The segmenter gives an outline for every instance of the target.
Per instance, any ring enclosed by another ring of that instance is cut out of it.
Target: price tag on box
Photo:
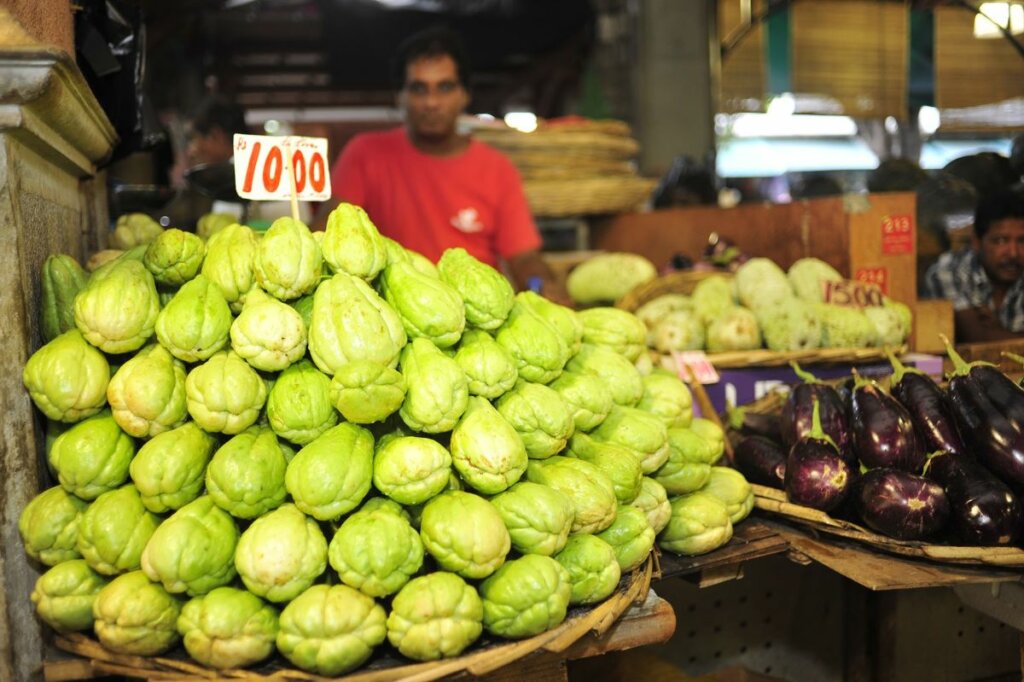
[[[876,285],[861,281],[847,280],[836,281],[832,280],[827,280],[821,282],[824,302],[841,306],[861,308],[871,306],[884,306],[883,295],[880,288]]]
[[[904,254],[913,253],[915,248],[914,221],[914,216],[906,214],[888,215],[883,217],[881,225],[882,247],[882,254]]]
[[[690,374],[687,370],[687,366],[692,370],[697,382],[705,385],[714,384],[719,381],[719,374],[704,352],[700,351],[676,351],[672,353],[676,364],[678,376],[685,382],[691,382]]]
[[[294,192],[299,201],[324,201],[330,198],[331,190],[326,138],[319,138],[292,136],[268,136],[237,134],[233,136],[236,193],[242,198],[258,200],[291,200],[293,190],[292,173],[294,173]]]
[[[876,285],[881,291],[883,295],[888,294],[888,269],[885,267],[865,267],[856,269],[854,276],[855,281]]]

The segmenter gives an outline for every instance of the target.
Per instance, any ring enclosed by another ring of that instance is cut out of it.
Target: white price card
[[[707,356],[703,351],[674,351],[672,354],[675,360],[679,377],[689,384],[692,380],[690,374],[687,370],[687,366],[693,370],[696,381],[704,385],[715,384],[720,380],[719,374]]]
[[[327,139],[295,136],[270,136],[234,134],[234,153],[235,185],[237,194],[242,198],[260,200],[287,200],[292,197],[293,187],[298,200],[307,201],[324,201],[330,198],[331,188],[327,155]]]

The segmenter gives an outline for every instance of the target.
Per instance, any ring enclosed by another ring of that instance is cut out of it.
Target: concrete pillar
[[[634,68],[636,133],[641,144],[641,171],[646,175],[661,175],[669,168],[673,159],[680,154],[688,154],[698,160],[710,158],[714,150],[714,116],[716,109],[713,93],[717,89],[718,44],[715,0],[640,0],[636,47],[637,57]]]
[[[105,243],[107,229],[105,184],[98,175],[97,164],[110,156],[116,134],[79,71],[65,52],[51,47],[12,47],[11,36],[29,35],[7,12],[0,14],[0,146],[0,292],[0,346],[5,350],[0,356],[0,537],[0,680],[22,681],[40,679],[44,648],[29,596],[42,567],[28,561],[16,525],[24,505],[48,483],[40,453],[43,426],[20,379],[27,358],[41,343],[39,327],[40,268],[48,253],[66,252],[81,260]]]

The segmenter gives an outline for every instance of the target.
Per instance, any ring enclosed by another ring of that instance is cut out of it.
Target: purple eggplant
[[[824,432],[834,443],[843,459],[853,466],[857,463],[853,453],[845,405],[833,387],[820,381],[813,375],[805,371],[795,362],[790,363],[802,383],[793,387],[782,409],[781,416],[781,432],[784,445],[791,447],[804,438],[811,430],[812,413],[815,400],[819,403],[821,425]]]
[[[955,456],[950,453],[939,452],[929,456],[924,474],[941,484],[945,489],[951,510],[950,535],[953,542],[966,545],[984,546],[1015,545],[1024,529],[1024,519],[1018,497],[1001,481],[977,462],[969,458]]]
[[[762,436],[781,443],[781,433],[780,414],[776,412],[772,413],[764,413],[751,411],[748,407],[738,407],[728,406],[727,411],[727,420],[730,427],[734,430],[748,436]]]
[[[893,354],[887,351],[894,370],[891,382],[890,394],[902,404],[909,414],[921,447],[924,452],[946,452],[958,457],[969,456],[957,426],[956,420],[946,395],[932,378],[918,369],[906,366]]]
[[[990,373],[976,371],[984,365],[977,363],[967,363],[952,347],[948,339],[944,339],[949,357],[954,362],[955,370],[949,378],[949,394],[951,406],[965,440],[971,447],[979,462],[1010,486],[1024,486],[1024,434],[1011,419],[1012,405],[996,402],[990,394],[993,390],[993,383],[984,380]]]
[[[734,463],[736,467],[746,478],[749,482],[781,489],[785,487],[786,454],[779,444],[765,436],[747,436],[734,447]]]
[[[935,537],[945,528],[950,516],[950,505],[942,486],[922,476],[891,468],[877,468],[863,473],[855,487],[854,499],[858,514],[868,527],[887,536],[902,540],[924,540]]]
[[[896,399],[886,393],[872,379],[857,375],[851,402],[851,430],[855,452],[864,466],[868,468],[893,468],[918,474],[925,464],[925,454],[918,442],[910,414]]]
[[[838,508],[847,497],[853,478],[853,469],[840,455],[835,443],[822,429],[820,417],[820,402],[814,398],[812,405],[811,431],[789,449],[784,480],[787,497],[791,502],[828,512]]]

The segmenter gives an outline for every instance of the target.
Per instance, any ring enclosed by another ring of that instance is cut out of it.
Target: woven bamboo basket
[[[888,357],[884,348],[820,348],[814,349],[780,352],[766,349],[713,353],[708,352],[708,358],[715,367],[725,369],[751,367],[770,367],[785,366],[795,361],[802,365],[827,364],[860,364],[884,360]],[[632,290],[616,303],[616,307],[633,312],[649,301],[666,294],[691,294],[700,281],[714,275],[732,278],[732,274],[724,271],[678,271],[661,276]],[[898,355],[907,351],[907,345],[890,349]]]
[[[536,217],[559,217],[579,215],[617,213],[636,209],[647,200],[658,181],[638,177],[622,176],[618,177],[591,177],[572,180],[530,181],[524,183],[524,189],[530,209]]]
[[[540,128],[544,130],[554,130],[566,132],[586,132],[627,137],[632,135],[631,127],[624,121],[613,119],[576,119],[568,122],[552,121],[546,121],[541,124]]]
[[[498,641],[479,643],[458,658],[424,663],[411,663],[394,655],[375,658],[364,668],[342,678],[348,682],[389,682],[395,680],[422,682],[463,674],[479,676],[509,665],[536,651],[560,653],[589,633],[604,635],[632,604],[642,602],[647,596],[655,572],[656,552],[652,552],[642,566],[623,577],[615,593],[597,606],[572,608],[561,626],[531,638],[515,642]],[[256,669],[213,670],[196,664],[180,649],[164,657],[142,657],[111,653],[94,639],[81,634],[57,635],[54,642],[58,648],[87,660],[95,674],[121,675],[155,681],[173,681],[239,680],[246,682],[326,682],[331,679],[288,667],[284,659],[274,660]]]
[[[531,133],[524,133],[512,130],[480,129],[474,133],[476,138],[509,153],[521,151],[541,151],[551,154],[558,154],[568,158],[577,157],[623,159],[628,159],[636,155],[639,150],[639,143],[634,138],[588,132],[549,131],[541,128]]]

